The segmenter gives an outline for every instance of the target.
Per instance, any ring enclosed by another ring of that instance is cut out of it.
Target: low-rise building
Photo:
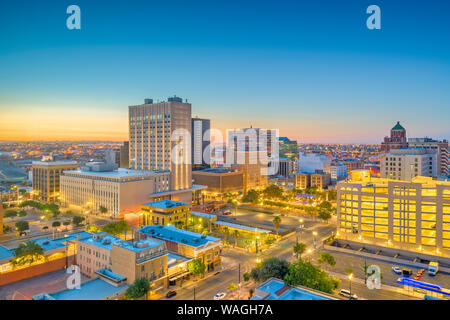
[[[122,218],[126,213],[135,212],[139,212],[141,204],[151,200],[153,195],[158,194],[164,191],[168,191],[169,185],[170,175],[168,171],[140,171],[121,168],[111,171],[97,171],[92,169],[88,171],[81,170],[65,171],[61,178],[61,195],[60,199],[63,206],[75,211],[79,211],[84,213],[99,212],[100,206],[107,208],[107,215],[116,218]]]
[[[202,260],[206,267],[208,272],[215,270],[221,267],[221,251],[222,243],[220,239],[213,237],[179,229],[172,226],[154,225],[144,227],[136,232],[136,237],[139,239],[145,239],[152,238],[164,241],[166,244],[169,251],[181,255],[191,258]]]
[[[210,199],[216,199],[221,197],[225,193],[232,193],[236,192],[243,191],[243,172],[226,167],[215,167],[207,169],[198,171],[192,171],[192,177],[195,184],[199,185],[203,185],[208,186],[206,190],[202,191],[202,194],[205,198],[205,200]]]
[[[145,203],[141,205],[141,209],[139,213],[139,225],[174,225],[178,226],[187,224],[187,218],[191,211],[191,204],[183,202],[170,200],[162,200],[158,201]]]
[[[316,187],[320,190],[322,190],[326,188],[330,185],[331,181],[331,174],[318,171],[315,173],[309,174],[311,173],[297,172],[296,175],[296,187],[301,189],[305,189],[311,187]]]
[[[89,238],[77,241],[77,260],[81,272],[90,277],[94,277],[98,270],[104,269],[109,270],[124,277],[129,284],[133,283],[137,279],[146,278],[154,283],[155,290],[166,288],[168,284],[167,275],[167,257],[168,253],[167,248],[164,242],[153,239],[147,239],[134,242],[126,241],[103,232],[91,235]]]

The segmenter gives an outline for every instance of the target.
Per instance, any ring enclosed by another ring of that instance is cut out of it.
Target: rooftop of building
[[[0,261],[7,260],[8,260],[14,257],[14,251],[0,245]]]
[[[417,155],[436,154],[436,150],[433,150],[421,148],[403,148],[399,149],[392,149],[388,152],[386,153],[382,153],[382,155],[390,155],[394,156],[407,155],[413,155],[413,156]]]
[[[111,270],[102,268],[95,271],[96,274],[107,279],[116,283],[119,283],[126,280],[126,277],[123,276],[112,271]]]
[[[214,224],[226,227],[243,230],[246,231],[257,233],[272,233],[272,231],[265,229],[264,229],[237,224],[223,221],[215,221]]]
[[[214,167],[201,170],[192,172],[194,173],[198,172],[199,173],[215,173],[219,174],[222,173],[228,173],[236,171],[234,170],[230,167],[225,167],[219,166],[221,167]]]
[[[97,279],[90,280],[80,285],[80,289],[67,289],[48,294],[47,293],[43,293],[33,296],[33,300],[101,300],[116,294],[125,290],[130,286],[124,283],[118,286],[112,284],[105,280],[99,278],[95,278]]]
[[[191,258],[181,255],[170,252],[168,254],[167,260],[168,268],[170,268],[180,263],[185,262],[191,260]]]
[[[161,201],[150,202],[142,204],[143,206],[156,207],[154,208],[165,209],[170,209],[187,205],[189,205],[189,203],[182,202],[178,201],[170,200],[159,200]]]
[[[217,215],[205,213],[203,212],[196,212],[192,211],[191,214],[191,215],[198,216],[204,218],[210,219],[216,217],[217,217]]]
[[[326,293],[304,287],[292,287],[285,284],[282,280],[275,278],[270,278],[255,288],[255,296],[250,300],[339,300],[338,298]]]
[[[99,232],[91,235],[91,237],[80,240],[80,242],[91,245],[108,250],[112,250],[113,245],[135,252],[137,252],[154,247],[163,245],[163,243],[154,239],[148,239],[142,240],[135,242],[126,241],[114,236],[110,235],[105,232]]]
[[[142,177],[143,178],[163,173],[168,173],[168,171],[157,171],[137,170],[122,168],[118,168],[117,170],[109,171],[91,171],[75,170],[65,171],[64,174],[67,175],[80,175],[88,177],[112,178],[118,179],[127,178],[138,178]]]
[[[79,164],[75,161],[69,160],[58,160],[54,161],[32,161],[32,165],[47,166],[53,166],[70,165],[75,165]]]
[[[188,245],[194,247],[200,247],[208,243],[220,240],[221,239],[197,233],[176,228],[174,226],[152,225],[141,228],[138,232],[154,237],[160,238],[161,239],[175,242]]]

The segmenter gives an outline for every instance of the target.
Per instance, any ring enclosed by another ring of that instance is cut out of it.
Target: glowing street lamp
[[[353,298],[352,293],[352,286],[351,288],[352,283],[353,273],[350,273],[348,276],[349,281],[350,285],[350,298],[348,299],[352,299]]]

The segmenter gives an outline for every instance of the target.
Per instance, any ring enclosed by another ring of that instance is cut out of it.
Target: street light
[[[351,282],[353,275],[352,273],[348,275],[348,277],[350,285],[350,298],[349,298],[351,301],[352,297],[352,289],[351,284],[352,286],[352,280]]]
[[[315,249],[316,247],[316,239],[317,233],[315,230],[313,233],[313,243]]]

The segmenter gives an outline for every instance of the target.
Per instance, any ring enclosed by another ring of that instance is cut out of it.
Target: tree
[[[9,209],[4,211],[3,215],[5,218],[16,217],[18,214],[19,213],[15,210]]]
[[[224,227],[223,229],[224,239],[225,243],[229,243],[228,242],[229,228],[228,227]]]
[[[324,210],[320,210],[319,213],[319,218],[325,222],[329,220],[331,217],[331,213],[328,211]]]
[[[289,263],[285,260],[279,258],[273,257],[263,261],[260,266],[252,269],[250,275],[253,280],[258,281],[264,281],[272,277],[277,277],[275,278],[283,279],[286,274],[288,270]]]
[[[44,257],[44,251],[42,247],[34,241],[27,241],[20,244],[14,251],[15,257],[10,262],[15,266],[20,266],[28,264],[31,265],[32,263],[37,261]]]
[[[334,258],[330,253],[326,252],[322,252],[321,251],[320,256],[317,260],[318,263],[321,264],[326,264],[332,267],[336,265],[336,262]]]
[[[130,228],[126,222],[127,221],[122,220],[121,221],[113,222],[107,224],[101,228],[102,231],[110,234],[116,236],[120,234],[128,232],[130,229]]]
[[[331,278],[326,272],[320,269],[320,267],[316,266],[309,262],[306,262],[299,258],[297,261],[289,265],[289,268],[284,280],[287,285],[294,286],[302,285],[310,288],[331,294],[336,287],[336,281]]]
[[[237,289],[239,287],[234,283],[230,283],[228,287],[229,292],[230,291],[233,291]]]
[[[235,242],[234,245],[237,246],[239,235],[240,237],[240,234],[238,230],[234,230],[233,232],[233,236],[235,241],[233,242]]]
[[[188,270],[191,274],[195,276],[204,274],[206,270],[206,266],[205,265],[201,259],[195,259],[188,262]]]
[[[100,213],[104,215],[105,214],[109,211],[108,210],[107,208],[103,206],[99,206],[99,209]]]
[[[272,221],[277,233],[278,236],[278,234],[279,229],[281,222],[281,218],[279,216],[275,216],[273,219],[273,221]]]
[[[297,259],[302,257],[300,256],[305,252],[306,248],[306,244],[297,242],[293,247],[293,250],[297,257]]]
[[[61,222],[59,221],[55,221],[52,223],[52,227],[55,228],[59,227],[61,224]]]
[[[84,217],[80,216],[73,216],[72,221],[73,224],[78,227],[78,226],[82,225],[81,224],[85,219]]]
[[[126,297],[130,299],[138,299],[142,297],[147,295],[147,294],[151,289],[151,285],[148,279],[144,278],[140,278],[142,279],[137,279],[127,288],[126,293]]]
[[[87,232],[96,233],[100,231],[100,228],[94,225],[88,225],[86,228],[86,230]]]
[[[250,278],[250,273],[246,272],[243,274],[243,279],[246,283],[247,282],[249,281],[251,277]]]
[[[250,189],[244,197],[242,197],[242,202],[247,203],[251,203],[255,204],[259,202],[260,195],[258,191],[253,189]]]
[[[270,185],[266,187],[263,191],[263,194],[265,198],[272,199],[282,199],[283,197],[283,189],[277,185],[275,184],[270,184]]]
[[[19,221],[15,223],[16,230],[20,233],[24,231],[29,230],[29,223],[26,221]]]
[[[254,289],[252,288],[250,288],[249,291],[249,299],[251,299],[253,297],[254,293]]]
[[[67,231],[67,226],[71,224],[71,221],[69,220],[65,220],[63,223],[63,224],[66,228]]]

